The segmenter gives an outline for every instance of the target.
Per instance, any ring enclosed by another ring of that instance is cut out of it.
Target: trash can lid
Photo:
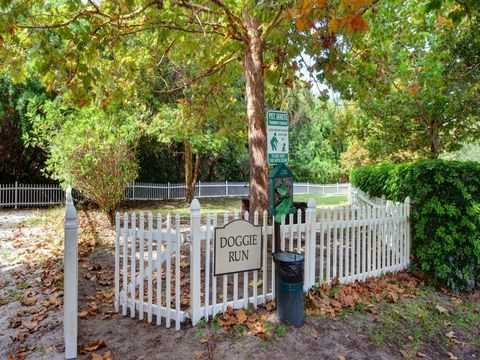
[[[298,253],[286,251],[281,251],[283,252],[274,253],[273,255],[273,259],[275,263],[292,263],[303,262],[304,260],[304,255]]]

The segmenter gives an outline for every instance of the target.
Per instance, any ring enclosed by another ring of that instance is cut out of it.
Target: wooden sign
[[[214,241],[214,276],[262,269],[262,235],[261,226],[256,226],[245,220],[235,220],[228,223],[223,227],[215,228]]]

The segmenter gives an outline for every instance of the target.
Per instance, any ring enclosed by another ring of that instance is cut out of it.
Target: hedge
[[[359,188],[371,196],[379,197],[383,195],[394,201],[404,201],[405,197],[410,196],[412,205],[411,212],[412,246],[413,261],[424,271],[430,273],[436,281],[446,285],[455,291],[464,291],[480,288],[480,163],[438,160],[421,160],[402,164],[387,164],[359,167],[351,172],[350,181],[353,186]]]

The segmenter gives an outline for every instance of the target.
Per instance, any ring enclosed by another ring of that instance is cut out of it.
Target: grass
[[[186,217],[190,216],[189,204],[182,200],[165,200],[163,201],[153,201],[142,204],[142,202],[135,202],[134,205],[126,209],[122,209],[122,211],[152,211],[154,214],[159,213],[165,214],[169,213],[173,215],[179,214],[182,217]],[[215,213],[228,213],[230,214],[241,211],[241,202],[240,198],[230,197],[219,197],[217,198],[204,198],[199,200],[201,207],[201,212],[203,215]],[[317,204],[317,208],[329,206],[344,206],[348,204],[348,195],[332,195],[310,194],[294,195],[294,201],[308,201],[309,198],[314,198]]]
[[[381,311],[375,324],[367,324],[366,327],[372,342],[375,346],[392,345],[408,354],[413,358],[417,352],[434,346],[444,351],[450,351],[457,345],[463,342],[474,348],[480,347],[480,334],[478,328],[480,321],[480,302],[476,300],[463,300],[457,303],[433,290],[420,297],[387,305],[385,309]],[[454,338],[446,335],[454,333]]]

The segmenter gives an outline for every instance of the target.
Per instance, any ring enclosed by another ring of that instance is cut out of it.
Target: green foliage
[[[0,151],[1,155],[0,168],[0,182],[12,183],[16,180],[22,182],[45,182],[45,178],[41,174],[40,170],[45,160],[45,155],[41,148],[35,147],[25,147],[22,137],[31,130],[31,126],[26,115],[28,111],[28,107],[31,99],[37,97],[39,101],[44,101],[52,97],[46,94],[42,86],[36,81],[32,79],[23,84],[14,84],[10,77],[6,76],[0,76]]]
[[[331,54],[336,60],[335,72],[323,68],[319,76],[327,81],[346,99],[356,101],[363,112],[351,125],[353,137],[361,142],[375,161],[388,159],[394,161],[412,160],[421,157],[438,157],[440,153],[458,150],[462,143],[477,139],[480,133],[480,114],[478,105],[480,89],[480,37],[480,3],[473,4],[448,0],[421,1],[413,0],[387,0],[378,2],[374,11],[367,13],[369,25],[367,36],[350,38],[343,48]],[[464,16],[466,8],[469,16]]]
[[[290,153],[289,166],[294,176],[295,181],[307,181],[315,183],[322,183],[341,182],[344,177],[344,171],[340,163],[340,157],[346,146],[345,142],[336,136],[336,130],[338,127],[338,120],[341,115],[341,110],[336,108],[332,103],[328,103],[318,100],[309,101],[301,98],[299,106],[300,111],[296,111],[292,121],[293,125],[290,131]]]
[[[100,110],[91,108],[84,108],[79,110],[62,108],[59,102],[55,101],[45,104],[32,119],[33,127],[34,141],[46,147],[48,154],[46,171],[53,178],[65,186],[69,185],[78,190],[96,203],[107,215],[112,225],[114,220],[114,213],[124,195],[124,189],[137,177],[137,166],[134,149],[137,131],[135,122],[119,109],[117,109],[114,116]]]
[[[444,283],[456,291],[471,290],[480,286],[480,163],[438,160],[422,160],[398,165],[387,164],[376,166],[367,166],[354,169],[349,177],[352,185],[361,189],[372,196],[384,196],[395,201],[402,201],[410,195],[412,205],[411,214],[412,242],[412,251],[422,270],[432,273],[437,281]]]

